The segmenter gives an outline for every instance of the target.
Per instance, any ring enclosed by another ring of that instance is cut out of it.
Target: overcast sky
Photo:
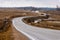
[[[59,5],[60,7],[59,3],[60,5],[60,0],[0,0],[0,7],[23,7],[27,6],[40,7],[56,7],[56,5]]]

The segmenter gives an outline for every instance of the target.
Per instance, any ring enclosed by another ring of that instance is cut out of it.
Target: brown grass
[[[2,28],[4,29],[0,29],[0,40],[13,40],[12,35],[12,31],[11,24],[9,23]],[[2,25],[3,25],[3,24],[2,23]],[[0,26],[1,26],[1,25],[0,24]]]
[[[10,20],[11,21],[13,18],[16,18],[16,17],[21,17],[21,16],[36,16],[37,14],[36,13],[35,14],[29,11],[25,11],[25,10],[19,10],[19,9],[0,9],[0,29],[2,27],[4,28],[0,30],[1,32],[0,32],[0,40],[28,40],[27,37],[19,32],[12,26],[12,23],[10,22],[8,24],[6,24],[6,27],[2,25],[4,25],[4,19],[6,18],[6,19],[9,19],[8,21]],[[1,30],[3,30],[2,32]],[[13,30],[13,29],[15,29]],[[32,14],[31,13],[32,13]],[[9,26],[8,25],[9,25]],[[7,27],[7,28],[6,28]],[[6,31],[5,31],[6,30]]]
[[[27,24],[34,26],[41,27],[42,28],[46,28],[53,29],[60,30],[60,23],[53,23],[53,20],[52,22],[46,21],[42,21],[37,23],[31,22],[33,19],[34,18],[30,19],[32,18],[24,18],[23,21]],[[29,21],[27,20],[32,19]],[[58,22],[60,22],[59,20]],[[55,22],[55,21],[54,20],[54,22]]]
[[[47,21],[45,22],[35,23],[31,23],[31,25],[34,25],[38,27],[46,28],[53,29],[60,30],[60,23],[56,23],[48,22]]]
[[[13,27],[11,22],[10,21],[14,18],[24,16],[38,16],[35,12],[35,14],[30,11],[23,10],[15,9],[0,9],[0,29],[2,27],[4,28],[0,30],[0,40],[28,40],[27,37],[19,32]],[[4,24],[4,20],[5,18],[10,20],[7,21],[9,21],[7,25],[3,26]],[[57,18],[58,18],[59,20],[60,16],[57,15],[56,17],[56,15],[52,17]],[[40,25],[39,23],[40,26],[44,25],[45,27],[45,24],[43,23]],[[51,14],[53,13],[48,12]],[[7,28],[6,29],[6,27],[7,27]],[[2,30],[4,31],[1,31]]]
[[[44,13],[51,14],[50,17],[60,20],[60,11],[52,10],[53,11],[48,11]]]

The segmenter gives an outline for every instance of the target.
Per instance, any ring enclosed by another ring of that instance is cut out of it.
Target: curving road
[[[19,18],[14,18],[12,21],[13,26],[20,32],[27,36],[30,40],[60,40],[60,30],[54,30],[50,29],[40,28],[29,25],[26,24],[21,20],[26,17],[17,17]]]

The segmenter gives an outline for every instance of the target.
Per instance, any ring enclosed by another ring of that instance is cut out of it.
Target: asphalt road
[[[55,30],[42,28],[35,27],[24,23],[22,20],[24,17],[17,17],[19,18],[14,18],[12,21],[13,26],[20,32],[25,35],[31,40],[60,40],[60,30]]]

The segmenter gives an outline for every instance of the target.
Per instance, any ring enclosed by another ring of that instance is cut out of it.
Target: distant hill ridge
[[[56,8],[52,8],[44,7],[37,8],[39,7],[0,7],[0,9],[12,9],[10,8],[15,9],[17,9],[28,10],[34,11],[39,10],[56,10]]]

